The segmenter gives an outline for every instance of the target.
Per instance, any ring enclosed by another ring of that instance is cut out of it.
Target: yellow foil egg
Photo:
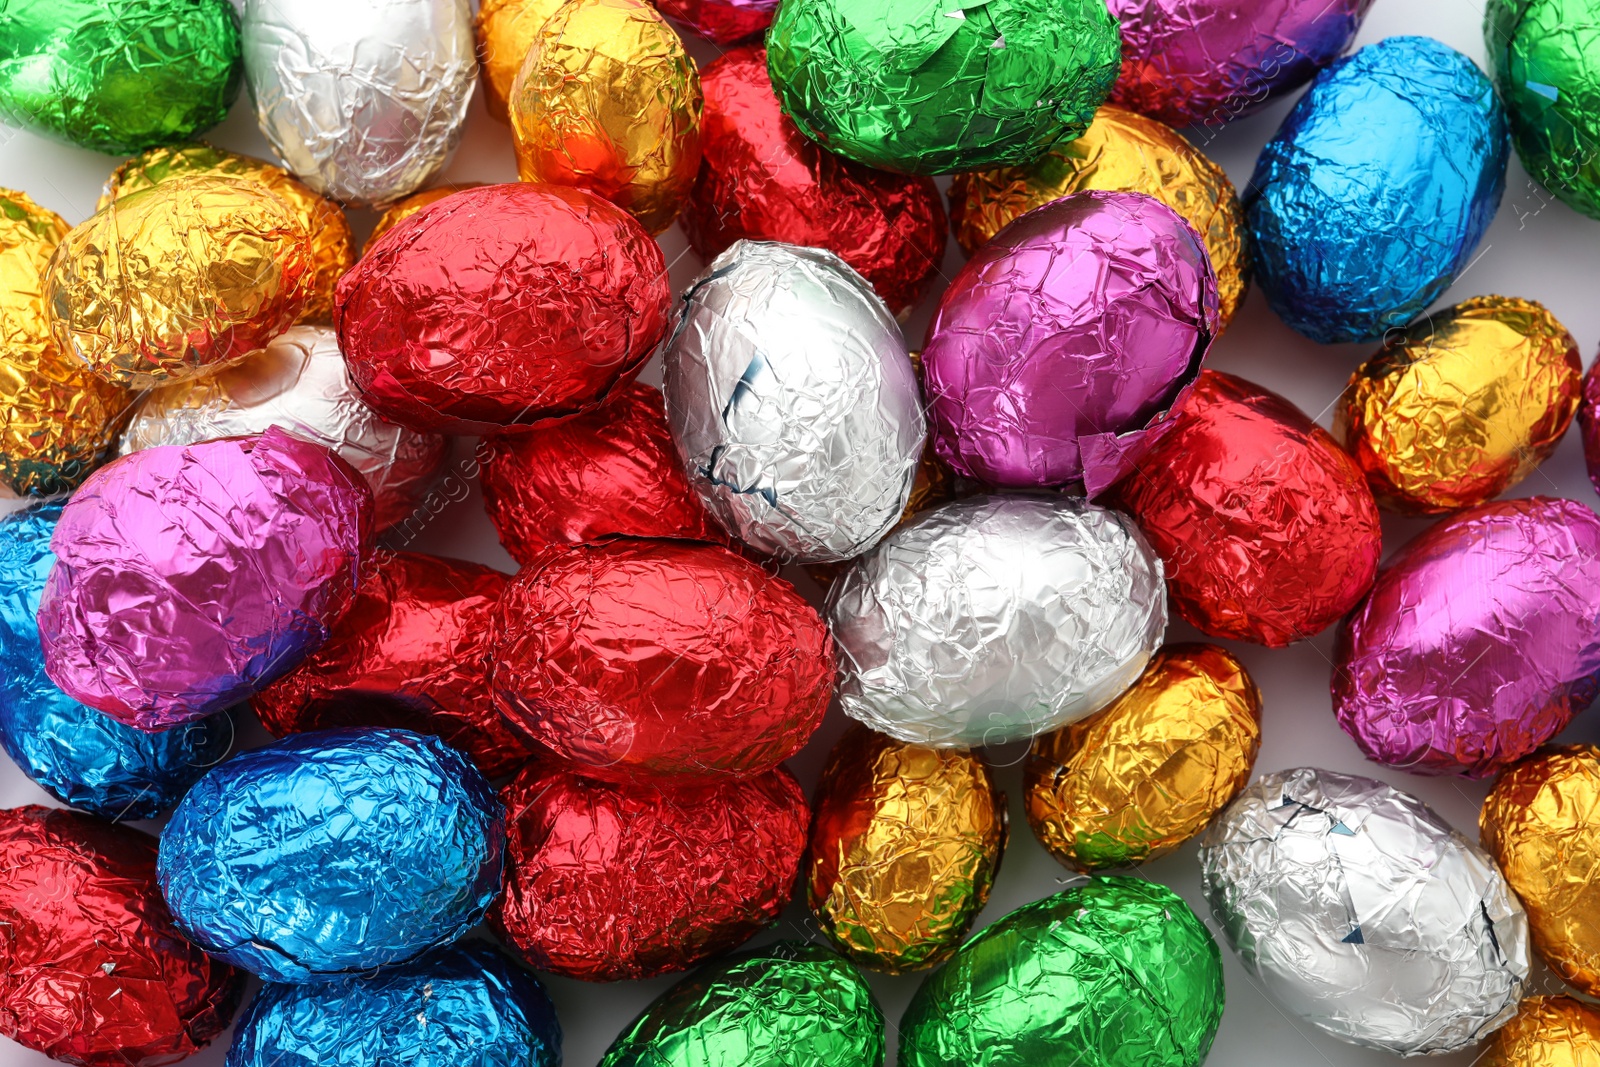
[[[511,92],[510,116],[521,179],[584,188],[629,210],[651,233],[660,233],[672,224],[697,174],[700,158],[700,123],[703,101],[697,70],[677,34],[650,5],[639,0],[571,0],[542,25],[519,70]]]
[[[57,247],[46,278],[45,298],[55,342],[106,380],[123,387],[141,389],[210,373],[256,352],[299,319],[309,295],[314,260],[310,236],[285,200],[257,183],[215,177],[193,176],[170,179],[146,190],[121,197],[68,233]]]
[[[1581,360],[1573,337],[1540,303],[1521,299],[1485,295],[1421,318],[1355,371],[1335,408],[1334,431],[1363,470],[1379,504],[1404,514],[1453,512],[1489,500],[1520,481],[1552,452],[1577,412],[1582,390]]]
[[[1590,996],[1600,995],[1600,746],[1548,746],[1502,772],[1485,801],[1480,817],[1480,835],[1527,911],[1534,946],[1547,964],[1572,986]]]
[[[995,789],[988,766],[975,752],[914,746],[852,724],[832,750],[817,789],[807,879],[809,906],[824,932],[844,954],[861,965],[894,973],[931,966],[952,952],[986,902],[1007,840],[1004,799]]]
[[[1017,217],[1061,197],[1088,190],[1129,191],[1151,195],[1185,218],[1203,238],[1217,275],[1222,328],[1227,325],[1247,293],[1250,271],[1244,214],[1234,188],[1223,170],[1174,130],[1160,122],[1111,105],[1101,105],[1084,136],[1056,146],[1029,167],[1005,167],[955,175],[949,190],[952,223],[957,240],[969,255]]]
[[[1535,996],[1522,1001],[1515,1017],[1496,1033],[1476,1067],[1600,1067],[1600,1010],[1568,996]]]
[[[426,207],[459,191],[480,186],[480,182],[459,182],[420,191],[397,202],[383,211],[363,245],[361,253],[364,257],[382,236],[400,222]]]
[[[486,107],[490,115],[502,122],[509,122],[508,103],[515,77],[538,32],[549,18],[569,0],[483,0],[474,25]]]
[[[1092,716],[1035,739],[1024,767],[1025,808],[1030,825],[1045,848],[1070,869],[1088,872],[1143,862],[1171,851],[1195,835],[1247,785],[1260,745],[1261,695],[1241,663],[1225,649],[1207,644],[1170,644],[1160,650],[1134,685],[1107,708]]]
[[[22,193],[0,188],[0,347],[0,483],[13,494],[44,495],[74,489],[107,453],[124,414],[127,399],[122,392],[88,373],[80,364],[62,354],[51,337],[43,293],[43,276],[54,250],[70,228],[57,216]]]

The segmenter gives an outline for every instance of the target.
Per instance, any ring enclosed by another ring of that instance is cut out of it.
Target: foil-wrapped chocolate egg
[[[1591,484],[1600,494],[1600,358],[1597,358],[1584,376],[1582,383],[1582,394],[1578,411],[1578,418],[1585,462]]]
[[[846,714],[900,740],[941,747],[968,747],[1026,739],[1097,712],[1136,680],[1160,642],[1167,621],[1161,564],[1128,518],[1070,497],[986,496],[944,505],[900,528],[833,582],[826,611],[840,654],[839,698]]]
[[[1489,858],[1418,799],[1374,780],[1301,767],[1263,777],[1238,798],[1204,836],[1200,857],[1204,892],[1223,933],[1257,983],[1292,1014],[1344,1041],[1405,1056],[1457,1051],[1483,1039],[1511,1018],[1530,971],[1527,918]]]
[[[470,6],[466,0],[343,0],[331,5],[321,0],[244,0],[241,35],[244,67],[261,130],[286,168],[314,190],[341,203],[355,206],[384,205],[424,187],[444,169],[460,138],[477,76]]]
[[[742,240],[715,259],[683,295],[674,330],[662,347],[668,420],[693,487],[719,522],[742,543],[784,562],[813,563],[849,560],[870,548],[899,520],[911,490],[925,435],[920,390],[900,330],[882,302],[860,276],[829,251]]]
[[[864,966],[896,973],[933,966],[953,952],[987,902],[1007,838],[1006,808],[986,762],[979,753],[908,745],[854,723],[834,746],[817,786],[806,883],[808,904],[823,933],[849,958]]]
[[[1503,771],[1485,801],[1480,817],[1480,837],[1527,910],[1535,951],[1570,985],[1589,996],[1600,994],[1600,747],[1590,745],[1546,747]]]
[[[453,182],[420,191],[395,202],[382,211],[363,245],[361,252],[363,257],[375,247],[381,238],[396,225],[432,204],[449,196],[466,189],[478,188],[485,184],[480,182]]]
[[[1160,649],[1137,682],[1101,712],[1033,740],[1024,769],[1025,809],[1030,826],[1046,849],[1068,868],[1087,872],[1139,863],[1169,853],[1201,831],[1247,785],[1261,744],[1261,694],[1240,661],[1221,647],[1203,644],[1172,644]]]
[[[1534,497],[1482,505],[1430,527],[1389,558],[1366,600],[1341,624],[1332,675],[1333,706],[1340,724],[1370,759],[1414,773],[1488,776],[1528,754],[1559,731],[1595,698],[1600,652],[1600,517],[1587,507],[1568,500]]]
[[[507,850],[504,894],[489,918],[500,937],[537,970],[594,981],[646,978],[682,969],[743,943],[774,920],[787,902],[804,851],[809,813],[799,783],[781,767],[747,780],[665,788],[645,782],[603,783],[583,778],[571,769],[550,763],[531,765],[501,792],[507,808]],[[618,907],[626,901],[627,918],[619,922]]]
[[[646,0],[569,0],[552,13],[532,39],[507,101],[521,180],[585,188],[631,212],[646,230],[656,235],[673,224],[699,168],[702,98],[697,69],[676,33]]]
[[[1095,494],[1138,460],[1153,424],[1160,422],[1196,375],[1220,327],[1217,282],[1205,246],[1193,227],[1171,208],[1143,193],[1090,191],[1054,201],[1019,218],[974,253],[939,301],[923,351],[931,431],[938,453],[959,473],[1002,488],[1057,487],[1081,481]]]
[[[1292,328],[1318,343],[1373,341],[1407,323],[1431,304],[1466,267],[1494,215],[1504,191],[1509,150],[1505,115],[1489,80],[1468,57],[1429,37],[1391,37],[1363,48],[1320,73],[1259,156],[1244,199],[1257,279],[1273,310]],[[1349,136],[1352,130],[1384,130],[1383,136]]]
[[[491,116],[502,122],[510,123],[509,102],[515,78],[545,22],[570,0],[481,0],[474,24],[485,106]]]
[[[527,563],[506,590],[495,624],[492,683],[496,704],[517,728],[589,776],[615,780],[701,781],[763,773],[801,749],[823,719],[835,681],[832,644],[820,616],[787,582],[723,547],[689,541],[620,538],[591,544],[553,546]]]
[[[1600,1009],[1567,996],[1533,996],[1523,1000],[1515,1017],[1497,1032],[1480,1058],[1474,1061],[1477,1067],[1595,1067],[1600,1064]]]
[[[700,36],[716,44],[731,44],[762,33],[772,22],[779,0],[655,0],[655,6],[667,16],[685,24]]]

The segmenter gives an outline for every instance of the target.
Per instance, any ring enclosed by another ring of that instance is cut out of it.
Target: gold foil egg
[[[279,196],[291,208],[311,237],[314,265],[310,294],[299,321],[318,323],[331,322],[334,290],[340,277],[354,264],[353,234],[342,210],[337,203],[320,195],[282,169],[267,162],[201,143],[193,143],[149,150],[124,162],[112,173],[96,208],[103,211],[113,200],[181,176],[213,176],[260,184]]]
[[[1004,798],[995,789],[988,766],[976,752],[914,746],[853,724],[834,746],[817,787],[807,880],[809,905],[823,931],[846,956],[864,966],[896,973],[931,966],[952,952],[986,902],[1007,840]]]
[[[644,0],[571,0],[544,23],[517,74],[510,97],[510,116],[521,179],[581,187],[628,209],[653,234],[670,227],[694,182],[700,162],[700,124],[703,101],[697,70],[674,29]]]
[[[502,122],[509,122],[509,99],[515,77],[538,32],[549,18],[569,0],[482,0],[475,22],[475,33],[486,108],[490,115]]]
[[[1512,1020],[1496,1033],[1476,1067],[1600,1067],[1600,1009],[1566,996],[1535,996],[1523,1000]]]
[[[1174,130],[1156,120],[1104,103],[1083,137],[1055,146],[1031,166],[1004,167],[955,175],[949,190],[952,223],[957,240],[969,255],[1022,214],[1067,195],[1090,190],[1139,192],[1152,196],[1182,216],[1201,235],[1217,275],[1221,323],[1224,328],[1247,295],[1250,269],[1244,214],[1235,190],[1223,170]]]
[[[55,342],[106,380],[123,387],[140,389],[209,373],[257,351],[299,319],[309,295],[314,260],[310,236],[285,200],[258,184],[217,177],[178,177],[116,200],[65,236],[54,254],[46,279],[45,298]]]
[[[478,187],[485,183],[475,182],[459,182],[427,189],[413,194],[395,203],[383,211],[363,245],[361,253],[364,257],[381,237],[396,225],[424,208],[461,190]]]
[[[1600,746],[1548,746],[1505,770],[1496,781],[1479,816],[1482,843],[1493,856],[1527,912],[1534,947],[1550,967],[1576,989],[1591,996],[1600,995]]]
[[[1483,295],[1421,318],[1355,371],[1335,408],[1334,431],[1362,469],[1380,505],[1411,515],[1461,510],[1492,498],[1519,482],[1553,451],[1578,409],[1582,388],[1582,365],[1574,338],[1540,303],[1516,298]]]
[[[1221,647],[1195,643],[1163,646],[1131,688],[1099,713],[1034,739],[1024,767],[1025,808],[1030,825],[1045,848],[1070,869],[1088,872],[1142,862],[1170,852],[1195,835],[1248,784],[1260,744],[1261,695],[1239,660]]]

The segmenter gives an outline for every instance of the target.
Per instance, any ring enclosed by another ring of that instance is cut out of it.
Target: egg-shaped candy
[[[1600,663],[1600,623],[1593,606],[1600,601],[1600,517],[1587,507],[1568,500],[1534,497],[1483,505],[1443,521],[1412,539],[1388,560],[1366,600],[1341,624],[1332,676],[1333,707],[1340,724],[1370,759],[1414,773],[1488,776],[1534,750],[1594,700]]]
[[[510,123],[509,100],[515,78],[544,23],[569,0],[481,0],[474,24],[485,106],[490,115],[500,121]]]
[[[772,22],[779,0],[655,0],[657,8],[670,17],[686,25],[699,35],[716,44],[731,44],[763,32]]]
[[[1497,1032],[1480,1058],[1474,1061],[1480,1067],[1597,1067],[1600,1063],[1600,1008],[1567,996],[1532,996],[1522,1002],[1516,1016]]]
[[[1280,647],[1317,634],[1354,606],[1371,586],[1382,550],[1378,510],[1360,469],[1326,432],[1287,400],[1240,378],[1207,370],[1174,413],[1170,430],[1148,449],[1135,470],[1110,490],[1106,501],[1132,515],[1164,563],[1173,605],[1182,617],[1207,634]]]
[[[451,182],[414,193],[389,205],[381,212],[361,249],[363,257],[376,246],[381,237],[396,225],[432,204],[462,190],[480,187],[487,183],[475,182]]]
[[[1578,418],[1585,462],[1591,483],[1600,494],[1600,358],[1597,358],[1584,376],[1582,382],[1582,394],[1578,410]]]
[[[1258,282],[1273,309],[1291,328],[1320,343],[1379,340],[1391,328],[1402,327],[1431,304],[1469,263],[1501,200],[1509,151],[1506,118],[1491,83],[1469,58],[1430,37],[1392,37],[1365,47],[1321,72],[1259,155],[1245,198]]]

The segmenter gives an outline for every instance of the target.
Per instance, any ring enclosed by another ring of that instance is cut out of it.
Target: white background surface
[[[1578,215],[1532,183],[1513,157],[1504,201],[1475,261],[1440,301],[1441,307],[1478,294],[1496,293],[1538,299],[1575,334],[1588,362],[1600,341],[1600,224]],[[1421,796],[1472,839],[1486,783],[1419,777],[1367,763],[1332,718],[1328,689],[1332,632],[1279,651],[1223,642],[1240,654],[1265,696],[1265,729],[1258,773],[1308,764],[1380,778]],[[1326,426],[1332,404],[1352,370],[1371,353],[1371,346],[1316,346],[1283,326],[1254,292],[1212,354],[1209,365],[1247,377],[1288,397]],[[1394,1063],[1394,1057],[1342,1044],[1279,1012],[1224,945],[1228,1007],[1209,1062],[1216,1067],[1280,1067],[1285,1063],[1370,1067]],[[0,127],[0,185],[22,190],[75,224],[91,215],[102,182],[118,160]],[[596,986],[557,978],[548,981],[566,1033],[566,1062],[574,1067],[594,1065],[617,1032],[674,978]],[[1019,801],[1021,745],[992,752],[1011,805],[1012,842],[981,925],[1060,888],[1068,875],[1039,847],[1027,826]],[[1357,44],[1400,34],[1430,34],[1485,64],[1478,0],[1377,0]],[[477,560],[511,571],[516,568],[497,543],[474,485],[470,496],[445,511],[407,548]],[[453,181],[515,181],[509,131],[484,113],[479,92],[462,145],[445,177]],[[1257,153],[1289,107],[1283,101],[1200,142],[1242,189]],[[1600,505],[1586,478],[1575,425],[1555,455],[1511,495],[1550,494]],[[1200,892],[1193,844],[1139,871],[1180,891],[1210,923]],[[269,157],[247,99],[208,139],[236,151]],[[809,790],[843,721],[836,710],[812,744],[791,763]],[[52,801],[0,756],[0,807]],[[892,1031],[920,978],[872,975]],[[675,229],[661,238],[679,290],[702,266]],[[792,904],[776,928],[760,940],[810,935],[805,907]],[[45,1058],[0,1039],[0,1067],[42,1067]],[[1600,742],[1600,708],[1580,717],[1561,740]],[[1385,548],[1389,552],[1426,524],[1385,518]],[[918,348],[936,293],[914,314],[906,334]],[[189,1062],[207,1067],[223,1062],[225,1039]],[[1539,967],[1532,991],[1558,991],[1560,983]],[[1469,1051],[1435,1059],[1439,1064],[1469,1065],[1478,1053]],[[951,278],[962,262],[953,240],[942,273]],[[351,213],[358,238],[365,238],[374,216]],[[1168,639],[1192,641],[1201,635],[1175,622]],[[708,43],[689,42],[702,64],[717,53]],[[246,742],[263,736],[252,722],[240,732]],[[471,455],[471,441],[461,441],[455,459]]]

